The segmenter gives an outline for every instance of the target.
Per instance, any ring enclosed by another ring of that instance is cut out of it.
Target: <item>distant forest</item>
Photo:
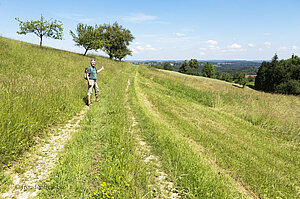
[[[133,62],[135,64],[142,64],[167,70],[172,70],[191,75],[200,75],[206,77],[219,79],[224,81],[237,83],[243,86],[247,85],[258,90],[273,93],[300,95],[300,57],[293,55],[290,59],[284,60],[279,60],[276,53],[275,56],[269,61],[199,61],[195,59],[191,59],[190,61],[155,61]]]
[[[204,64],[208,62],[212,63],[216,70],[216,72],[222,73],[226,72],[227,73],[234,74],[238,72],[240,72],[244,73],[248,75],[256,75],[259,68],[262,62],[263,61],[225,61],[219,60],[221,61],[199,61],[200,65],[196,70],[196,72],[202,72]],[[179,71],[179,69],[183,61],[175,61],[169,60],[171,61],[132,61],[132,63],[137,65],[141,64],[154,66],[157,68],[163,68],[165,64],[169,64],[173,67],[175,71]]]

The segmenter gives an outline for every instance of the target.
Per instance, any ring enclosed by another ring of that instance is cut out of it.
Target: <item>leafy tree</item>
[[[250,75],[249,76],[247,79],[248,82],[254,82],[255,80],[255,78]]]
[[[300,95],[300,82],[299,80],[291,79],[285,82],[280,83],[277,87],[276,85],[276,91],[277,93],[288,94]]]
[[[227,82],[232,82],[233,80],[233,75],[229,73],[225,72],[220,73],[217,77],[217,79],[223,80]]]
[[[114,56],[112,56],[121,61],[122,59],[128,55],[132,55],[132,54],[131,50],[126,47],[127,46],[123,46],[121,47],[115,51]]]
[[[234,82],[243,86],[243,88],[244,88],[247,82],[245,75],[245,73],[243,73],[239,72],[235,74],[234,77]]]
[[[195,69],[195,70],[199,68],[200,64],[197,59],[192,59],[189,61],[189,65],[191,69],[192,68]]]
[[[174,67],[169,63],[164,63],[163,67],[165,71],[166,70],[174,71]]]
[[[97,50],[102,48],[105,44],[105,42],[102,37],[103,37],[103,31],[104,31],[103,27],[99,26],[98,28],[97,24],[95,27],[88,25],[86,25],[79,23],[76,30],[77,35],[72,31],[70,29],[70,33],[73,38],[73,40],[76,44],[74,45],[79,46],[81,46],[85,48],[84,56],[87,54],[88,50]]]
[[[51,18],[49,21],[45,20],[43,16],[41,14],[41,18],[38,20],[32,21],[34,20],[24,22],[19,19],[20,18],[14,18],[19,22],[20,30],[21,31],[17,31],[18,34],[22,34],[26,35],[28,33],[33,33],[39,37],[40,39],[40,47],[42,47],[42,45],[43,37],[47,37],[61,40],[63,35],[63,30],[62,26],[63,24],[59,21],[56,20],[52,21],[51,22]]]
[[[134,38],[130,31],[131,30],[126,29],[121,26],[116,22],[113,25],[105,24],[102,26],[104,31],[103,34],[103,40],[105,41],[106,45],[103,46],[102,49],[105,53],[109,55],[110,59],[115,58],[120,60],[124,58],[124,57],[128,55],[132,55],[132,51],[128,48],[129,44]]]
[[[271,62],[263,62],[260,67],[258,71],[257,76],[255,80],[255,89],[262,90],[267,92],[271,92],[287,94],[292,94],[299,95],[300,69],[300,58],[294,55],[290,59],[278,61],[278,57],[276,53]]]
[[[216,70],[214,66],[212,66],[214,65],[208,62],[207,61],[204,65],[202,72],[203,76],[206,77],[212,78],[216,78],[215,74],[216,72]]]
[[[187,69],[189,66],[187,60],[186,60],[184,61],[183,61],[178,71],[178,72],[182,73],[186,73]]]
[[[256,79],[255,80],[255,88],[259,90],[265,90],[265,89],[267,82],[267,78],[268,70],[270,63],[269,63],[265,61],[264,60],[258,70]]]
[[[181,73],[188,74],[194,74],[194,70],[189,66],[189,64],[187,60],[186,60],[184,61],[183,61],[179,69],[180,74]]]

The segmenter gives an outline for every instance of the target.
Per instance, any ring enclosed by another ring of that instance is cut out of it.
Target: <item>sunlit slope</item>
[[[249,196],[267,198],[296,198],[299,191],[299,142],[300,120],[300,97],[269,94],[255,91],[248,88],[242,89],[221,81],[198,77],[189,76],[178,73],[140,67],[135,77],[133,91],[135,112],[140,124],[144,138],[152,145],[153,149],[163,160],[164,167],[173,178],[180,190],[197,197],[222,196],[235,196],[222,191],[227,178],[231,179],[238,184],[228,185],[241,192],[247,192]],[[218,171],[224,181],[218,180]],[[204,165],[210,165],[211,171]],[[208,194],[211,189],[211,195]]]
[[[39,46],[0,37],[0,118],[0,170],[2,165],[7,165],[29,147],[34,144],[36,137],[42,136],[50,129],[65,121],[73,115],[81,110],[85,103],[85,98],[87,90],[87,84],[83,77],[84,68],[88,66],[91,57],[85,57],[78,54],[45,47],[41,48]],[[96,57],[97,66],[104,65],[105,69],[100,75],[101,79],[99,83],[105,82],[105,74],[118,71],[122,65],[104,58]]]

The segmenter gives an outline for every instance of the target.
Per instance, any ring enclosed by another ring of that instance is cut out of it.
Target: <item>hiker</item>
[[[93,58],[90,62],[90,67],[87,67],[85,72],[87,73],[86,78],[88,82],[88,93],[87,95],[88,101],[87,105],[90,106],[91,102],[91,99],[90,99],[93,92],[93,88],[95,89],[95,93],[96,101],[97,103],[98,101],[99,88],[96,81],[97,79],[97,73],[98,73],[105,68],[102,66],[103,67],[99,70],[96,69],[95,64],[96,66],[96,62]]]

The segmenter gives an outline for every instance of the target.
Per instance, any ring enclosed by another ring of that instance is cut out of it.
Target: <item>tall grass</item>
[[[0,154],[0,171],[3,166],[7,166],[26,150],[35,143],[36,137],[43,136],[52,128],[65,121],[81,109],[85,105],[83,100],[86,94],[86,83],[83,78],[83,72],[85,67],[89,65],[89,58],[77,54],[49,48],[39,48],[38,46],[26,43],[0,37],[0,44],[1,48],[0,55]],[[98,58],[98,65],[106,60]]]

